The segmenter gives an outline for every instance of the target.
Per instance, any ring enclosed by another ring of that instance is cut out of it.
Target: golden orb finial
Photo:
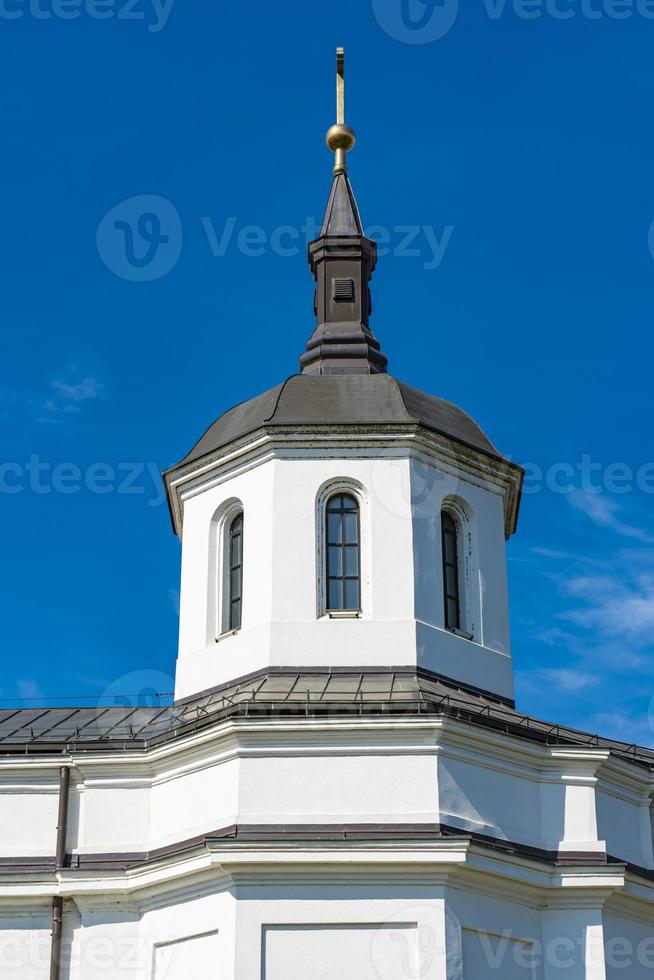
[[[346,155],[354,146],[356,141],[356,136],[353,129],[345,124],[345,94],[344,71],[344,48],[337,48],[337,122],[327,132],[326,139],[327,145],[335,154],[334,174],[347,172]]]

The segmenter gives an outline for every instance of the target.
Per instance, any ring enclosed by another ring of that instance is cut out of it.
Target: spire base
[[[307,350],[300,358],[301,373],[305,375],[370,375],[387,373],[388,360],[385,354],[381,351],[379,343],[373,335],[360,324],[340,324],[343,329],[335,332],[330,324],[320,324],[307,346]]]

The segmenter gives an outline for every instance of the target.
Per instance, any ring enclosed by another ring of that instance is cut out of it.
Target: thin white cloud
[[[564,644],[568,645],[574,638],[571,634],[563,630],[557,626],[548,626],[539,629],[535,632],[534,637],[537,641],[545,645],[553,647],[560,646]]]
[[[654,575],[645,574],[628,583],[616,576],[579,576],[566,582],[565,587],[568,594],[587,603],[585,607],[570,610],[563,614],[569,620],[584,628],[599,631],[611,637],[624,636],[633,641],[651,644],[654,627]]]
[[[531,632],[536,641],[557,651],[557,659],[565,651],[589,673],[601,666],[603,672],[611,673],[628,669],[641,673],[650,667],[654,633],[654,550],[640,547],[622,550],[606,561],[544,548],[537,551],[549,559],[566,562],[567,566],[554,573],[543,570],[544,576],[557,584],[560,594],[568,602],[554,614],[554,620],[539,625]]]
[[[544,547],[535,546],[530,549],[532,553],[552,560],[563,560],[572,561],[576,560],[576,556],[570,553],[555,550]]]
[[[654,537],[644,529],[632,525],[621,520],[619,516],[621,509],[617,501],[600,493],[591,493],[577,489],[567,496],[572,507],[586,515],[596,526],[610,529],[619,535],[641,541],[645,543],[654,543]]]
[[[629,710],[599,713],[593,715],[589,718],[588,727],[595,731],[601,732],[603,736],[630,744],[638,744],[644,746],[652,746],[654,742],[654,706],[650,705],[649,713],[644,717],[640,716]]]
[[[543,680],[553,683],[561,690],[567,693],[572,692],[576,692],[596,686],[600,683],[600,678],[595,674],[571,668],[555,668],[551,669],[544,669],[539,672]]]
[[[102,397],[104,393],[104,385],[96,378],[80,369],[78,365],[73,365],[66,374],[62,375],[51,383],[49,391],[45,398],[37,402],[36,421],[43,423],[56,423],[61,422],[73,415],[80,415],[86,403]]]
[[[567,550],[569,541],[577,540],[574,532],[560,541],[545,541],[543,547],[531,547],[531,553],[540,556],[541,585],[556,584],[558,599],[540,623],[531,623],[529,633],[540,646],[537,664],[519,677],[521,685],[541,707],[534,713],[550,716],[566,711],[574,726],[628,742],[653,743],[654,699],[648,715],[647,706],[653,672],[654,631],[654,537],[628,515],[627,502],[579,491],[570,499],[577,521],[591,521],[599,531],[593,535],[592,556]],[[625,705],[624,714],[618,709],[621,702]],[[612,710],[601,710],[611,702]]]
[[[97,398],[102,392],[102,386],[98,380],[92,377],[85,377],[76,383],[63,379],[59,379],[53,383],[53,388],[63,402],[81,402]]]
[[[69,370],[50,383],[46,390],[39,392],[13,390],[0,385],[0,421],[11,423],[13,432],[18,424],[31,426],[35,423],[51,425],[62,423],[82,414],[86,404],[104,396],[105,387],[97,378],[73,365]]]

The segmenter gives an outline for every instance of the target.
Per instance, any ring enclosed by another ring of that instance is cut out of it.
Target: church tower
[[[515,529],[523,471],[503,457],[472,418],[455,405],[411,387],[388,374],[388,359],[371,329],[371,282],[377,261],[376,244],[366,237],[347,169],[347,153],[355,144],[355,134],[344,122],[343,55],[338,52],[338,120],[326,136],[335,156],[334,175],[320,234],[307,250],[315,284],[315,327],[300,358],[300,371],[265,393],[226,412],[206,432],[188,455],[165,475],[174,527],[183,547],[179,651],[175,698],[182,700],[266,668],[387,668],[391,666],[423,668],[444,678],[511,702],[513,695],[504,541]]]

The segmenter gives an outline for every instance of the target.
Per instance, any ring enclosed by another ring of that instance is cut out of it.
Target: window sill
[[[362,615],[361,610],[333,610],[326,613],[327,618],[335,620],[343,620],[360,619]]]
[[[215,643],[218,643],[227,638],[238,635],[241,631],[241,627],[235,629],[229,630],[221,634],[215,638]]]
[[[451,633],[461,638],[472,641],[474,638],[473,634],[467,632],[456,628],[450,627],[445,627],[446,631]]]

